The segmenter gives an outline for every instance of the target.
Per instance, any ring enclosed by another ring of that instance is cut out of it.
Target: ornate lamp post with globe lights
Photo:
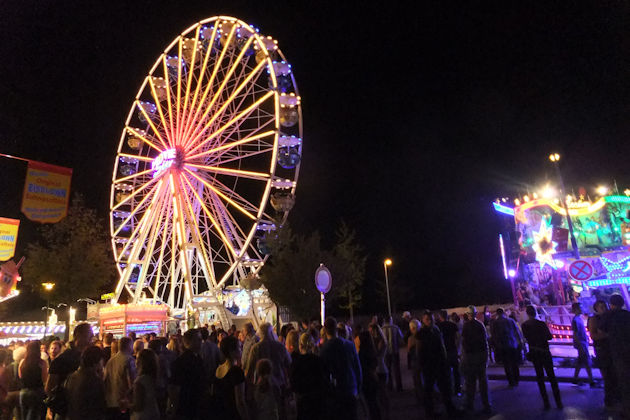
[[[553,153],[549,155],[549,160],[553,163],[556,173],[560,187],[561,201],[563,207],[566,213],[567,221],[572,248],[576,259],[580,259],[579,249],[575,238],[573,229],[573,225],[566,202],[566,197],[564,184],[563,180],[559,166],[560,155],[557,153]]]

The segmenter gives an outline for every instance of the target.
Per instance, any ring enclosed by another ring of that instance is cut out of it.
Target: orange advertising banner
[[[21,210],[29,220],[44,223],[55,223],[60,221],[66,216],[69,197],[72,172],[71,168],[57,166],[35,161],[29,161],[25,183]]]
[[[6,261],[10,259],[14,256],[18,233],[20,220],[16,219],[2,218],[0,216],[0,261]]]

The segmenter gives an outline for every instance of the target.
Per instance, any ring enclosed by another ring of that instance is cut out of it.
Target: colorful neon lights
[[[493,205],[496,212],[502,213],[507,215],[514,216],[514,208],[508,207],[504,205],[494,202],[493,201]]]
[[[539,232],[533,232],[534,240],[533,250],[536,252],[536,259],[540,264],[541,270],[546,264],[556,270],[556,263],[552,256],[556,251],[557,243],[552,240],[552,229],[548,226],[544,220],[542,220],[540,226]]]
[[[508,278],[508,274],[506,260],[504,244],[502,234],[499,234],[500,251],[501,253],[503,266],[504,276],[507,281]]]

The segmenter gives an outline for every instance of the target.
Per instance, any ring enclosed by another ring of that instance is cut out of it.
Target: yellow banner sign
[[[11,259],[14,255],[20,221],[16,219],[0,218],[0,261],[5,261]]]
[[[26,216],[30,220],[42,223],[56,223],[63,219],[67,213],[67,207],[69,198],[72,169],[34,161],[29,161],[25,183],[21,210]]]

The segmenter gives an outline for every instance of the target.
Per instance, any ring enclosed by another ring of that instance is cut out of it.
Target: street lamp
[[[388,306],[388,314],[391,319],[391,315],[392,317],[391,306],[390,295],[388,279],[388,266],[392,265],[392,260],[388,258],[388,259],[384,260],[384,269],[386,285],[387,300]]]
[[[577,242],[575,238],[573,228],[573,224],[570,216],[568,207],[566,203],[566,197],[564,184],[563,180],[559,166],[560,156],[558,153],[553,153],[549,155],[549,160],[553,163],[559,183],[560,187],[560,197],[564,197],[561,201],[566,214],[568,227],[569,229],[569,234],[575,258],[580,260],[579,248],[578,250]]]
[[[53,308],[50,308],[50,293],[53,289],[55,285],[55,283],[49,282],[44,282],[46,283],[42,283],[44,290],[49,293],[47,293],[47,299],[45,324],[44,337],[45,338],[48,330],[49,324],[49,315],[48,317],[49,311]]]

